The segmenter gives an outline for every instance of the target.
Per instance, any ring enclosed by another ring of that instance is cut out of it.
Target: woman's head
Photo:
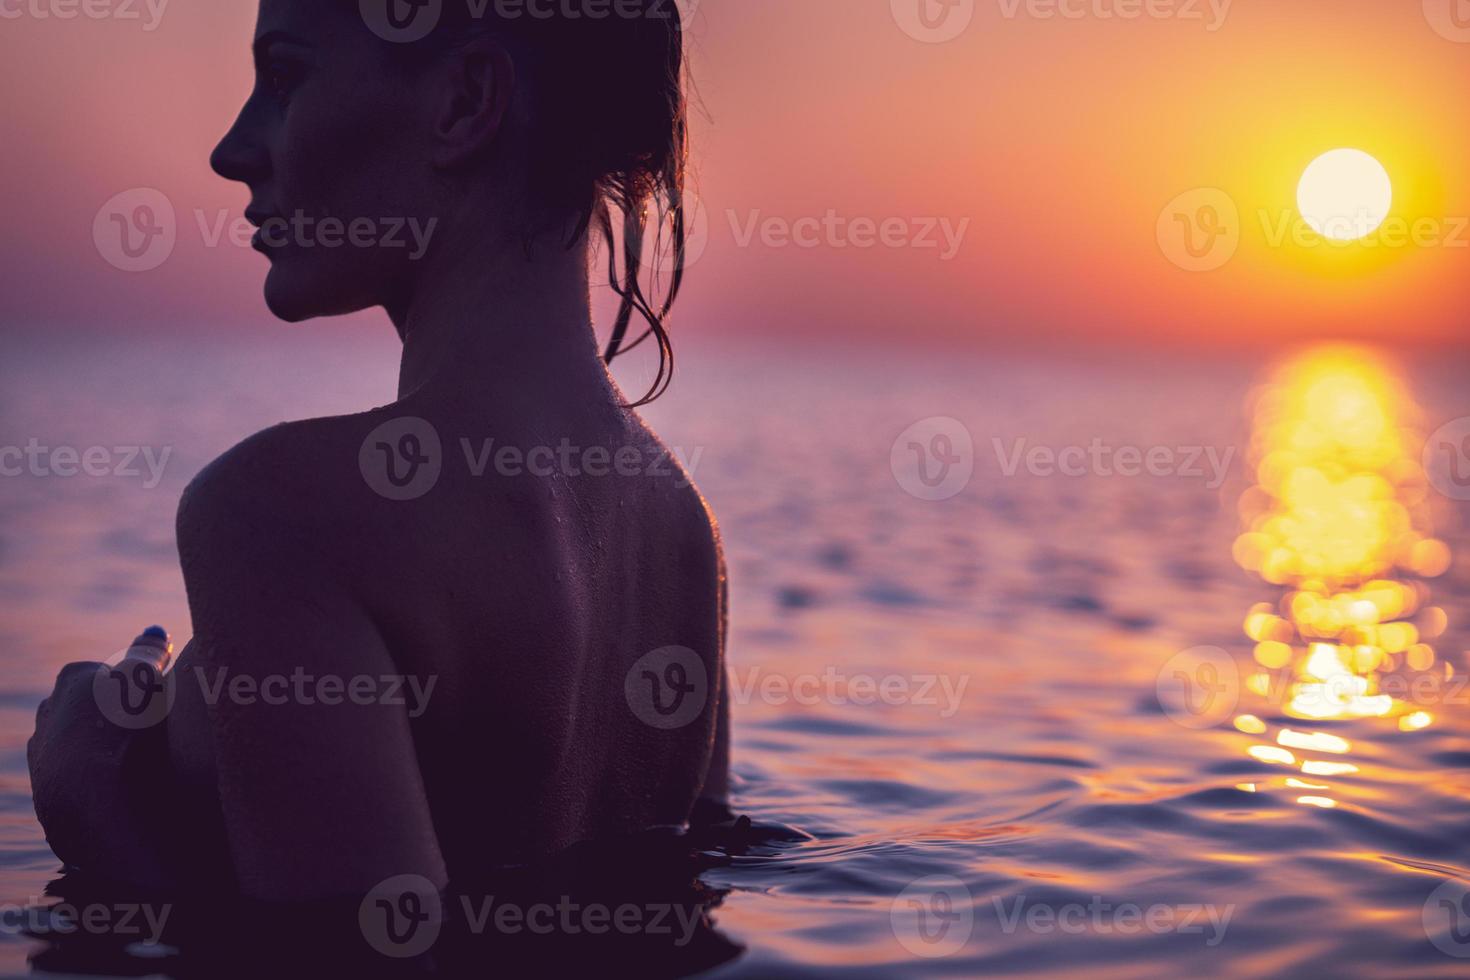
[[[252,200],[246,215],[262,227],[256,244],[272,261],[265,292],[272,311],[288,321],[410,303],[426,267],[457,254],[474,254],[487,244],[531,256],[569,248],[584,257],[588,229],[607,241],[613,283],[624,299],[608,354],[631,347],[625,331],[638,315],[661,347],[661,369],[671,365],[665,323],[682,275],[685,126],[681,21],[673,0],[261,0],[255,44],[256,84],[237,121],[213,153],[212,164],[221,175],[248,184]],[[644,252],[655,247],[666,215],[673,230],[674,265],[661,302],[646,298],[638,280]],[[652,395],[667,385],[668,370],[660,370]]]

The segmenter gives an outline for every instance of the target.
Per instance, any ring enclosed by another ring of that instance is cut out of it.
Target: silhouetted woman
[[[195,633],[170,676],[173,703],[163,723],[135,731],[99,723],[90,668],[65,672],[30,745],[37,808],[54,849],[67,862],[121,879],[219,874],[247,896],[284,901],[362,895],[392,876],[419,875],[437,885],[548,855],[574,844],[723,813],[727,749],[722,654],[724,587],[719,537],[708,509],[611,381],[604,362],[645,338],[658,345],[661,367],[650,398],[666,388],[673,363],[664,322],[680,281],[677,268],[656,301],[639,284],[658,227],[673,227],[674,266],[681,265],[685,107],[679,12],[669,0],[592,4],[603,16],[566,17],[564,4],[489,4],[477,19],[463,0],[414,5],[387,0],[382,18],[357,0],[261,0],[255,45],[256,87],[211,160],[219,174],[248,186],[257,247],[271,263],[264,294],[275,316],[293,322],[383,306],[404,342],[398,401],[363,414],[286,424],[255,435],[207,466],[183,496],[177,534]],[[624,303],[605,355],[596,348],[589,307],[589,248],[602,244]]]

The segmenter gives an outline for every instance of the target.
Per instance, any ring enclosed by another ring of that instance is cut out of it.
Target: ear
[[[492,144],[500,132],[509,112],[515,84],[514,63],[505,47],[493,39],[481,38],[456,47],[450,54],[443,80],[444,86],[433,129],[435,143],[434,164],[445,169],[460,166],[482,153]]]

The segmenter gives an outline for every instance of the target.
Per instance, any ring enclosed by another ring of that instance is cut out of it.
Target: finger
[[[167,650],[143,646],[136,646],[129,650],[123,662],[142,662],[147,663],[160,673],[164,673],[172,658],[171,653]]]
[[[145,630],[134,642],[125,655],[124,661],[142,661],[150,664],[161,674],[165,671],[172,658],[172,644],[166,631],[161,626],[152,626]]]

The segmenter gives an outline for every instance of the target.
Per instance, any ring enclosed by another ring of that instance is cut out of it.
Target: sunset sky
[[[983,343],[1250,346],[1326,337],[1460,345],[1466,339],[1464,293],[1470,281],[1470,140],[1462,106],[1470,89],[1470,15],[1460,29],[1443,0],[1154,0],[1174,16],[1125,18],[1118,12],[1150,8],[1141,0],[976,0],[968,27],[951,41],[930,44],[905,32],[915,0],[703,0],[692,23],[692,58],[702,102],[695,130],[696,182],[709,241],[693,267],[678,329],[704,334]],[[254,4],[245,0],[171,0],[156,23],[141,0],[137,20],[37,17],[50,0],[0,0],[0,52],[9,86],[0,113],[7,145],[0,329],[257,330],[271,327],[259,291],[265,261],[247,248],[206,246],[200,225],[240,216],[246,194],[210,173],[206,158],[248,91]],[[1393,227],[1416,228],[1420,243],[1338,247],[1294,239],[1296,182],[1313,158],[1336,147],[1359,147],[1382,161],[1395,183]],[[92,222],[106,200],[140,186],[161,190],[177,211],[178,242],[169,260],[151,272],[123,273],[103,260],[93,242]],[[1218,269],[1189,272],[1171,260],[1169,203],[1198,188],[1217,188],[1238,210],[1238,250]],[[812,231],[822,221],[816,248],[784,243],[786,232]],[[865,225],[888,229],[889,242],[855,247]]]

